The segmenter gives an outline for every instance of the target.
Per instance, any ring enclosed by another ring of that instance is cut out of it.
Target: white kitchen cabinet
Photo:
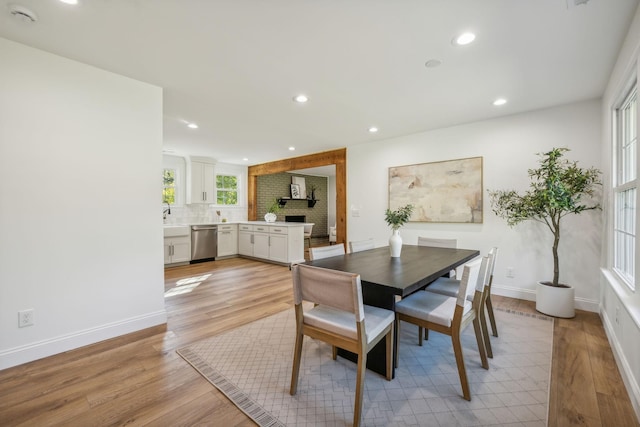
[[[238,228],[237,224],[218,224],[217,241],[217,257],[233,256],[238,254],[238,246],[239,242],[238,237]]]
[[[269,259],[273,261],[278,262],[286,263],[288,260],[288,234],[279,232],[271,232],[269,236]],[[287,228],[283,230],[288,231]]]
[[[238,254],[248,256],[253,256],[253,225],[240,224],[238,234]]]
[[[240,224],[238,235],[238,253],[244,256],[286,264],[290,264],[304,261],[303,224],[295,225],[295,223],[274,225],[261,222],[254,224]]]
[[[215,164],[190,160],[190,166],[187,178],[187,204],[205,203],[212,204],[216,203],[215,188],[215,180],[214,165]]]
[[[166,226],[164,229],[164,264],[172,264],[189,262],[191,258],[191,242],[190,227],[186,226]]]
[[[269,252],[270,254],[269,241],[269,235],[267,226],[254,226],[253,239],[253,256],[259,258],[266,259],[270,259]]]

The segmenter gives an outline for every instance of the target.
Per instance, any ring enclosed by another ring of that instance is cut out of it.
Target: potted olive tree
[[[529,169],[528,174],[531,181],[529,190],[521,194],[511,190],[489,191],[490,200],[493,212],[506,220],[510,227],[527,220],[534,220],[545,224],[553,236],[552,252],[554,269],[552,281],[542,281],[537,284],[536,293],[536,310],[552,316],[569,318],[575,316],[574,306],[575,292],[573,287],[559,282],[560,275],[558,249],[561,233],[561,219],[568,214],[578,214],[587,210],[599,209],[600,205],[594,198],[596,188],[601,184],[600,178],[601,172],[594,168],[585,169],[578,167],[577,162],[568,160],[562,156],[569,148],[553,148],[550,152],[540,153],[540,167],[536,169]]]

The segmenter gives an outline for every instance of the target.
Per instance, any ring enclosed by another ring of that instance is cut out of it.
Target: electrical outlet
[[[506,277],[509,278],[514,278],[515,276],[514,272],[514,268],[512,267],[507,267],[506,270]]]
[[[34,323],[34,309],[26,309],[28,310],[23,310],[18,312],[18,325],[20,328],[28,326],[32,326]]]

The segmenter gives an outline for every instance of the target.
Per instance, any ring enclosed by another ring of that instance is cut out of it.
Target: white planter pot
[[[270,213],[265,214],[264,218],[266,222],[275,222],[277,218],[277,215],[273,213],[269,212]]]
[[[402,239],[400,235],[399,234],[399,230],[393,230],[393,233],[389,239],[389,241],[390,253],[391,257],[400,257],[402,246]]]
[[[575,289],[572,287],[557,287],[546,285],[538,282],[536,286],[536,310],[544,314],[556,317],[565,318],[571,318],[575,317],[574,303],[575,299]]]

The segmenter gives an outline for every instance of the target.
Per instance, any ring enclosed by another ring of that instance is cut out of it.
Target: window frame
[[[633,80],[625,88],[620,100],[616,105],[613,112],[613,144],[612,157],[613,161],[612,186],[613,203],[612,240],[612,250],[611,269],[618,278],[622,282],[634,293],[636,288],[635,284],[637,271],[638,245],[637,227],[638,223],[638,146],[637,137],[638,115],[638,87],[637,80]],[[631,215],[621,214],[620,197],[632,191],[633,200],[631,200]],[[619,242],[621,238],[632,239],[630,243]],[[629,106],[633,101],[634,105],[629,116]],[[631,253],[624,248],[630,248]],[[619,222],[624,222],[623,226]]]
[[[163,170],[162,174],[163,178],[163,195],[162,193],[163,198],[162,203],[169,203],[175,206],[178,199],[178,174],[179,172],[177,168],[173,167],[167,167],[163,166]],[[168,202],[164,200],[164,191],[168,188],[173,188],[173,202]],[[173,181],[172,185],[166,185],[164,182],[164,176],[167,171],[173,171]]]
[[[232,207],[237,207],[241,206],[240,201],[240,189],[241,177],[236,173],[221,172],[214,173],[214,179],[216,203],[217,206]],[[236,198],[236,204],[220,203],[218,201],[218,192],[235,192]],[[231,177],[235,178],[236,185],[234,189],[222,188],[218,187],[218,177]]]

